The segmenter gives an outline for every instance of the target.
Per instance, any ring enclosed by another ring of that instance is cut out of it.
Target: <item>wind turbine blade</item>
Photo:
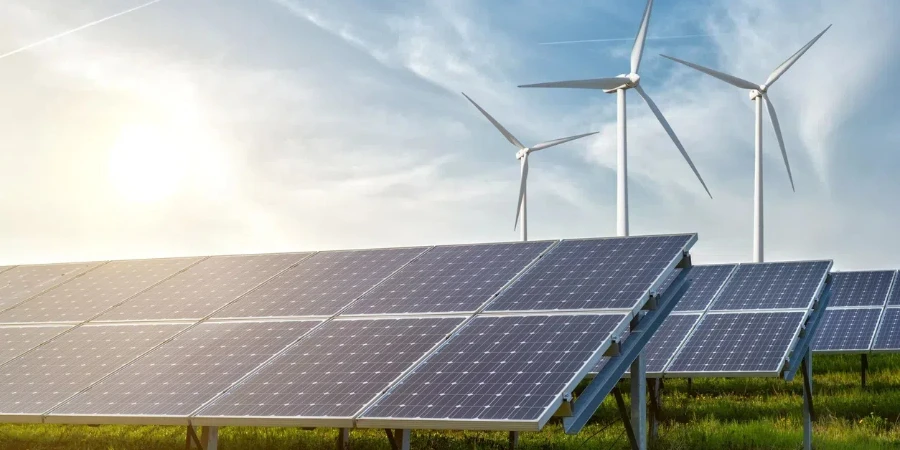
[[[537,144],[528,148],[532,151],[536,151],[545,149],[568,142],[592,135],[599,133],[597,132],[593,132],[589,133],[583,134],[578,135],[549,141]]]
[[[669,124],[657,106],[642,88],[640,85],[636,85],[635,88],[639,94],[646,102],[672,140],[683,156],[702,185],[707,194],[712,198],[712,196],[706,184],[678,138]]]
[[[649,24],[653,1],[654,0],[648,0],[643,16],[641,24],[633,46],[631,57],[631,73],[636,73],[638,72],[641,61]]]
[[[731,84],[738,87],[748,89],[759,89],[759,86],[749,81],[730,75],[711,69],[692,63],[676,58],[665,55],[661,55],[663,57],[682,64]]]
[[[795,188],[783,138],[779,122],[774,107],[767,94],[763,94],[763,95],[772,123],[781,151],[787,171],[793,192]]]
[[[461,93],[492,123],[509,142],[521,149],[525,148],[517,139],[498,122],[488,113],[464,93]]]
[[[521,172],[520,187],[514,227],[514,231],[517,227],[519,222],[519,218],[521,213],[523,204],[523,200],[525,196],[526,184],[528,172],[528,158],[527,153],[523,156],[524,160],[522,164]]]
[[[533,88],[537,87],[544,88],[564,88],[587,89],[612,90],[627,84],[629,80],[625,78],[616,77],[612,78],[605,78],[578,80],[551,82],[523,85],[517,86],[521,88]]]
[[[831,24],[809,42],[774,70],[765,83],[766,86],[770,86],[782,76],[814,43],[831,28]]]

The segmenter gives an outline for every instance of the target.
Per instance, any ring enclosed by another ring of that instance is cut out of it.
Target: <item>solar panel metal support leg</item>
[[[868,359],[866,353],[861,356],[861,387],[866,388],[867,383],[867,379]]]
[[[194,448],[201,450],[204,450],[204,448],[200,438],[196,433],[196,431],[191,423],[189,423],[186,430],[186,444],[185,449],[190,450]]]
[[[514,450],[517,448],[519,440],[519,432],[515,431],[511,431],[509,434],[509,450]]]
[[[350,450],[349,435],[349,428],[339,428],[338,431],[337,440],[336,444],[337,450]]]
[[[632,450],[638,450],[638,444],[631,423],[630,417],[627,409],[620,389],[617,384],[613,389],[613,393],[624,425],[627,436],[631,445]]]
[[[202,450],[217,450],[218,440],[218,427],[210,426],[204,426],[201,428],[200,445]]]
[[[812,380],[812,354],[810,349],[807,349],[807,353],[801,364],[801,370],[803,381],[803,390],[804,406],[803,410],[804,430],[804,441],[803,448],[806,450],[812,450],[812,423],[815,418],[813,403]]]
[[[636,438],[637,450],[647,450],[648,439],[647,426],[647,396],[646,359],[642,352],[635,359],[631,366],[631,424]]]
[[[397,430],[385,429],[386,434],[392,450],[410,450],[410,430]]]
[[[662,385],[662,379],[660,378],[647,379],[648,392],[650,403],[650,409],[648,415],[649,426],[648,424],[649,438],[652,441],[658,439],[658,434],[660,414],[660,405]]]

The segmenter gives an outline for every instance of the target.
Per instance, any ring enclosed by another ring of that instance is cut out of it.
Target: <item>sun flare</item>
[[[188,146],[184,135],[173,130],[157,126],[141,124],[123,126],[109,153],[109,175],[111,183],[120,195],[133,202],[157,202],[165,199],[177,192],[182,185],[186,176]]]

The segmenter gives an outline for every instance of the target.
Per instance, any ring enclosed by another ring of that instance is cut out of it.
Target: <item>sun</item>
[[[189,146],[184,134],[170,128],[144,124],[122,126],[117,138],[109,150],[109,178],[116,191],[128,201],[144,203],[159,202],[177,193],[184,183],[187,171]]]

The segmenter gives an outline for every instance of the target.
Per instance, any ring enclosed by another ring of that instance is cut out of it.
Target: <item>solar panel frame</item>
[[[692,247],[698,241],[698,235],[693,233],[677,234],[637,236],[626,238],[619,237],[572,239],[560,240],[558,244],[552,247],[540,258],[535,261],[518,275],[514,281],[503,289],[487,303],[481,311],[486,314],[491,313],[526,314],[532,313],[539,314],[550,312],[575,313],[584,311],[589,312],[600,312],[636,314],[645,307],[652,294],[658,293]],[[520,282],[534,271],[542,269],[541,263],[548,258],[552,258],[561,245],[571,242],[601,241],[648,238],[675,238],[682,237],[687,238],[681,250],[680,254],[673,256],[671,261],[665,266],[663,270],[651,283],[647,290],[637,299],[632,307],[628,308],[603,307],[597,308],[547,309],[495,309],[504,299],[504,295],[514,295],[509,293],[509,288],[516,288],[516,283]]]
[[[609,334],[604,342],[594,350],[592,354],[559,392],[572,392],[597,364],[612,344],[612,339],[625,333],[629,328],[632,315],[628,313],[603,311],[560,311],[514,312],[499,311],[479,314],[462,324],[453,334],[438,347],[434,349],[413,368],[396,381],[383,393],[358,414],[355,422],[357,428],[370,428],[476,430],[540,431],[562,404],[562,396],[556,401],[548,405],[536,420],[482,419],[389,417],[366,417],[366,413],[383,398],[387,397],[392,391],[409,377],[422,365],[448,345],[470,324],[479,319],[527,317],[621,316],[619,323]]]
[[[873,344],[877,331],[877,326],[883,315],[883,306],[871,306],[867,307],[831,307],[827,308],[822,318],[822,322],[817,331],[811,347],[813,353],[820,354],[853,354],[868,353]],[[875,313],[873,324],[868,335],[868,339],[865,346],[861,347],[837,346],[817,347],[823,333],[827,331],[826,327],[830,324],[829,319],[831,319],[833,314],[841,314],[845,312],[853,313],[864,311],[871,311]]]

